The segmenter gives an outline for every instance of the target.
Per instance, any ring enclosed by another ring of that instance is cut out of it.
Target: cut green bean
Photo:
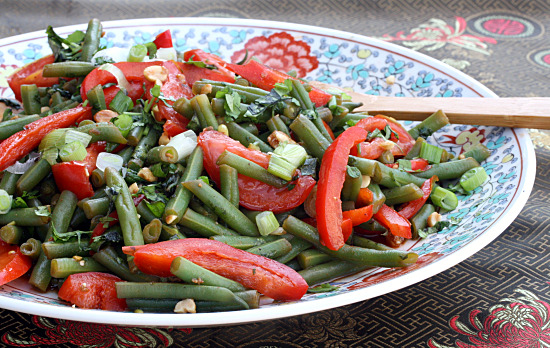
[[[109,212],[110,204],[110,199],[107,197],[103,197],[101,198],[91,199],[86,201],[82,203],[82,208],[87,218],[90,219],[97,215],[105,215]]]
[[[20,131],[22,131],[26,125],[27,125],[42,118],[38,115],[31,115],[25,116],[21,115],[17,118],[8,120],[0,123],[0,140],[6,139]]]
[[[226,164],[236,169],[238,173],[260,181],[269,185],[279,188],[283,187],[288,184],[288,181],[282,179],[272,174],[265,168],[245,158],[226,150],[218,157],[217,164],[219,165]]]
[[[93,259],[89,257],[84,257],[78,261],[73,258],[59,258],[51,260],[51,276],[54,278],[65,278],[72,274],[90,272],[106,272],[107,270],[103,266]]]
[[[234,230],[241,234],[251,236],[255,236],[259,235],[258,229],[254,223],[248,219],[245,215],[214,189],[200,180],[191,180],[183,183],[184,186],[206,205],[209,207]]]
[[[222,195],[236,207],[239,208],[239,198],[238,175],[238,171],[234,168],[225,164],[219,165],[220,173],[220,190]]]
[[[22,174],[16,174],[8,171],[4,171],[2,178],[0,181],[0,189],[4,190],[5,191],[10,195],[11,195],[15,194],[16,190],[16,184],[21,175]]]
[[[330,144],[327,138],[321,133],[319,131],[313,122],[309,120],[306,116],[299,114],[290,125],[291,129],[298,137],[303,143],[303,145],[309,153],[320,160],[322,159],[324,153]]]
[[[416,184],[411,183],[402,186],[383,190],[382,191],[385,197],[385,204],[390,206],[411,201],[423,197],[423,192]]]
[[[241,126],[235,122],[230,122],[226,124],[230,135],[233,139],[237,140],[242,144],[247,147],[253,144],[257,145],[261,151],[266,152],[270,152],[274,149],[268,144],[258,137]]]
[[[11,209],[8,213],[4,214],[0,214],[0,225],[5,225],[14,222],[18,226],[41,226],[47,224],[50,220],[50,216],[40,215],[36,214],[42,211],[48,211],[49,207],[48,206],[44,206],[39,208],[21,208]]]
[[[415,239],[419,237],[418,231],[423,229],[427,227],[427,221],[429,216],[435,211],[435,207],[430,204],[425,204],[411,219],[412,238]]]
[[[273,259],[276,259],[285,255],[292,250],[292,246],[290,242],[284,238],[278,238],[280,239],[247,249],[246,251],[251,253]]]
[[[105,184],[105,180],[104,173],[101,169],[97,168],[95,168],[92,172],[90,176],[90,179],[92,184],[95,188],[99,188],[104,186]]]
[[[9,244],[19,244],[19,243],[22,239],[24,237],[25,231],[26,230],[21,227],[16,225],[8,224],[0,228],[0,239]]]
[[[24,113],[28,115],[39,114],[41,111],[41,106],[40,99],[37,86],[33,84],[34,85],[21,85],[21,96],[23,104]]]
[[[102,33],[102,26],[99,20],[95,18],[89,21],[85,36],[83,41],[82,50],[80,58],[80,61],[90,62],[95,53],[98,51],[101,37]]]
[[[373,213],[377,213],[380,208],[382,207],[385,202],[386,199],[379,185],[371,181],[368,186],[368,188],[373,194]]]
[[[214,98],[217,92],[223,90],[227,87],[229,87],[233,90],[239,93],[242,103],[248,104],[252,103],[257,99],[266,95],[270,92],[260,89],[260,88],[244,86],[241,85],[202,79],[201,81],[198,81],[193,84],[193,94],[199,94],[204,93],[205,90],[210,90],[207,94],[209,98]]]
[[[156,243],[159,239],[162,229],[162,223],[160,219],[153,219],[152,221],[143,227],[143,232],[142,230],[144,242],[147,244]]]
[[[344,184],[341,193],[341,197],[343,201],[356,201],[362,184],[362,174],[358,168],[351,166],[347,166],[346,171]]]
[[[414,176],[421,178],[428,179],[435,175],[441,180],[446,180],[459,178],[467,171],[473,168],[480,166],[478,162],[472,157],[468,157],[468,158],[441,163],[432,165],[430,168],[422,172],[415,173]]]
[[[185,117],[190,120],[193,117],[194,113],[193,107],[191,105],[188,99],[184,97],[181,97],[174,102],[173,106],[174,110]]]
[[[198,94],[189,101],[198,118],[200,124],[202,128],[211,127],[218,129],[218,123],[207,95],[205,94]]]
[[[96,111],[108,109],[107,108],[104,92],[103,89],[101,85],[96,85],[96,86],[90,89],[87,93],[87,98],[89,102],[93,107]]]
[[[292,247],[292,249],[284,255],[276,259],[278,262],[286,264],[290,261],[292,260],[301,252],[312,247],[311,243],[303,239],[294,237],[290,239],[289,240],[289,241]]]
[[[490,151],[486,146],[480,143],[473,146],[467,151],[462,154],[465,158],[471,157],[473,158],[480,163],[487,159],[491,154],[491,149]],[[0,123],[0,127],[1,129],[1,125],[4,123]]]
[[[210,239],[219,241],[238,249],[244,250],[270,242],[282,238],[279,236],[273,236],[275,235],[257,237],[241,236],[217,235],[215,236],[211,236]]]
[[[354,235],[353,234],[352,239],[352,245],[370,249],[381,250],[393,250],[392,248],[381,243],[378,243],[370,239]]]
[[[127,142],[126,138],[122,134],[119,128],[110,122],[101,122],[97,123],[86,124],[78,127],[77,126],[76,130],[90,135],[92,136],[90,143],[101,141],[106,141],[112,143],[122,144],[126,144]]]
[[[271,132],[278,131],[284,132],[286,134],[290,136],[290,132],[287,126],[284,122],[279,115],[276,115],[272,117],[266,122],[266,124],[268,128]]]
[[[378,161],[353,156],[349,156],[348,163],[349,167],[350,166],[356,167],[361,173],[363,175],[371,177],[377,176],[381,176],[381,167],[387,167],[385,166],[381,166]]]
[[[305,269],[298,272],[310,286],[321,283],[350,274],[353,274],[369,268],[369,266],[355,263],[338,260],[335,260]]]
[[[113,273],[122,279],[127,281],[136,282],[148,282],[157,281],[158,278],[150,275],[144,274],[139,272],[135,273],[130,271],[126,260],[120,257],[112,246],[107,247],[102,249],[95,253],[92,257],[94,260]]]
[[[226,288],[234,292],[239,291],[245,291],[245,287],[239,283],[219,275],[200,266],[182,257],[176,257],[172,262],[170,269],[171,273],[185,282],[191,284],[195,284],[207,286],[214,286]]]
[[[42,74],[43,77],[66,77],[70,78],[79,77],[84,77],[97,67],[90,62],[74,61],[63,61],[65,62],[60,62],[48,64],[44,66]]]
[[[22,243],[20,247],[20,250],[22,254],[28,256],[33,260],[39,259],[38,258],[42,250],[41,245],[42,243],[38,240],[34,238],[29,238],[26,242]]]
[[[138,144],[135,148],[130,160],[128,162],[128,168],[133,170],[138,171],[143,167],[147,154],[150,150],[158,141],[161,135],[159,131],[152,129],[150,129],[146,136],[142,137]]]
[[[306,269],[320,264],[328,262],[333,260],[332,257],[322,252],[315,249],[308,249],[301,252],[297,255],[297,259],[302,269]]]
[[[179,224],[188,228],[194,231],[204,237],[221,236],[237,236],[239,234],[227,228],[215,221],[205,216],[194,211],[188,207],[182,218],[179,222]]]
[[[51,167],[47,160],[43,159],[40,159],[27,170],[24,174],[20,176],[16,184],[16,193],[20,196],[25,192],[29,192],[35,188],[39,183],[43,179],[51,172]]]
[[[42,249],[48,260],[59,258],[70,258],[74,256],[84,256],[89,255],[89,238],[83,238],[79,240],[72,240],[65,242],[57,242],[49,241],[42,243]]]
[[[128,134],[127,139],[127,144],[130,146],[137,146],[143,135],[145,128],[146,127],[141,126],[137,126],[132,128]]]
[[[172,146],[160,145],[162,146],[157,146],[150,149],[147,155],[145,163],[149,164],[153,164],[161,162],[168,163],[176,163],[179,159],[177,150]]]
[[[449,120],[445,114],[442,110],[438,110],[418,124],[413,128],[408,131],[408,132],[414,140],[419,137],[426,138],[436,132],[436,131],[449,124]]]

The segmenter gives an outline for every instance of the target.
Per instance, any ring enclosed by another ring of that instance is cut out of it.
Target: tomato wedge
[[[394,156],[405,156],[414,145],[415,141],[401,124],[394,119],[383,115],[378,115],[371,117],[362,119],[355,125],[362,128],[369,132],[373,131],[376,129],[383,130],[387,125],[396,133],[398,137],[392,134],[390,140],[396,142],[397,146],[394,146],[391,151]],[[361,148],[361,153],[368,150]]]
[[[100,272],[86,272],[84,273],[78,273],[70,275],[63,283],[58,293],[59,298],[69,302],[80,308],[91,309],[97,309],[117,311],[123,311],[127,310],[126,299],[118,299],[116,291],[116,283],[124,281],[114,275]]]
[[[51,77],[47,78],[42,76],[43,67],[48,64],[54,63],[55,59],[53,55],[48,55],[24,66],[8,77],[7,81],[15,96],[18,101],[22,101],[20,89],[22,85],[29,84],[35,84],[39,87],[50,87],[59,82],[59,77]]]
[[[216,67],[216,70],[206,69],[212,71],[217,71],[219,74],[224,75],[234,81],[235,77],[235,73],[231,70],[227,68],[228,63],[226,62],[220,57],[214,54],[206,52],[200,49],[191,49],[193,50],[185,51],[183,57],[185,62],[191,61],[200,61],[206,64]],[[207,76],[203,78],[208,78]]]
[[[87,164],[82,161],[71,161],[69,162],[63,162],[55,164],[51,167],[56,184],[60,191],[68,190],[75,193],[79,201],[80,200],[94,195],[94,191],[89,178],[90,174],[87,169]]]
[[[234,74],[232,72],[228,72],[232,75],[229,75],[217,69],[210,69],[197,66],[192,64],[188,64],[183,62],[177,62],[180,69],[185,76],[187,84],[191,87],[197,81],[203,79],[232,83],[235,82]]]
[[[21,253],[19,246],[15,245],[11,245],[0,240],[0,286],[18,278],[26,273],[32,265],[32,260],[27,256]]]
[[[317,187],[316,212],[317,225],[321,241],[326,247],[332,250],[337,250],[342,247],[345,241],[342,231],[342,225],[343,219],[341,203],[341,192],[345,179],[346,166],[348,161],[348,156],[352,147],[365,140],[368,133],[363,128],[357,127],[350,127],[343,132],[327,149],[322,159]]]
[[[299,176],[299,178],[290,184],[295,185],[291,190],[287,187],[278,188],[239,174],[238,182],[240,201],[240,205],[251,210],[269,210],[275,213],[281,213],[292,209],[302,204],[305,200],[315,185],[315,180],[310,176]],[[220,155],[226,150],[245,158],[265,168],[269,166],[269,155],[257,150],[252,150],[247,148],[237,141],[220,132],[209,130],[211,131],[203,131],[198,138],[198,143],[204,151],[204,168],[215,182],[219,184],[219,168],[216,162]]]
[[[247,287],[254,289],[267,296],[277,300],[290,301],[299,299],[304,295],[308,288],[306,281],[295,271],[289,267],[274,260],[237,249],[218,241],[201,238],[189,238],[162,242],[140,246],[133,246],[123,247],[123,253],[134,256],[134,264],[144,273],[165,277],[171,276],[170,267],[173,260],[176,256],[181,256],[213,272],[238,282]]]
[[[153,42],[156,46],[158,48],[169,48],[173,47],[173,45],[172,38],[170,30],[165,30],[167,31],[162,32],[156,36]]]

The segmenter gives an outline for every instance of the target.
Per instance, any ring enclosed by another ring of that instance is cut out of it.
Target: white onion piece
[[[194,131],[188,130],[173,137],[166,146],[171,146],[175,148],[178,154],[178,160],[181,160],[189,156],[197,146],[197,136]]]
[[[121,156],[114,154],[106,152],[102,152],[100,153],[99,153],[97,158],[96,163],[97,168],[103,171],[108,167],[112,167],[118,171],[122,169],[123,165],[123,159]]]
[[[176,61],[177,59],[177,52],[174,47],[169,47],[171,48],[161,48],[157,49],[154,60],[172,60]]]
[[[99,51],[94,55],[91,61],[93,64],[97,64],[97,61],[103,59],[101,60],[107,61],[120,62],[127,61],[128,56],[130,48],[111,47]]]
[[[24,173],[33,166],[40,157],[40,153],[33,152],[29,154],[29,156],[28,160],[23,163],[19,162],[17,162],[11,166],[6,169],[6,171],[7,171],[14,174],[22,174]]]
[[[114,75],[117,81],[118,88],[119,87],[127,91],[130,87],[130,85],[121,69],[112,64],[107,63],[100,66],[99,69],[107,71],[113,75]]]

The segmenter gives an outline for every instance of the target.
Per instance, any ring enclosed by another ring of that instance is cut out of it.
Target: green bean
[[[29,115],[27,116],[21,115],[17,118],[8,120],[0,123],[0,140],[6,139],[20,131],[22,131],[26,125],[27,125],[42,118],[38,115]]]
[[[270,93],[269,92],[255,87],[250,87],[234,84],[203,79],[203,80],[195,82],[193,85],[193,94],[199,94],[203,93],[207,89],[211,90],[207,94],[209,98],[214,98],[217,92],[223,90],[228,87],[240,94],[241,102],[248,104],[253,103],[257,99]]]
[[[388,250],[392,250],[392,248],[384,244],[378,243],[370,239],[354,235],[353,234],[352,239],[352,245],[370,249],[381,250],[381,251]]]
[[[187,208],[184,214],[179,222],[179,224],[188,228],[199,234],[204,237],[221,236],[236,236],[239,234],[227,228],[213,220],[205,216],[194,211],[190,208]]]
[[[358,157],[353,156],[349,156],[348,165],[356,167],[361,173],[363,175],[372,177],[381,175],[381,167],[387,167],[385,166],[381,166],[377,161]]]
[[[427,141],[425,139],[421,137],[417,137],[415,143],[404,158],[404,159],[409,160],[419,157],[421,148],[423,143]]]
[[[432,165],[430,168],[422,172],[415,173],[414,176],[421,178],[428,179],[435,175],[440,179],[438,180],[444,180],[460,178],[465,172],[473,168],[480,166],[478,162],[472,157],[467,158],[453,161],[442,163]]]
[[[60,92],[56,92],[52,94],[50,102],[50,107],[56,106],[57,105],[65,101],[66,100],[62,97]],[[43,75],[44,77],[44,72]]]
[[[407,132],[415,139],[421,137],[426,138],[436,132],[436,131],[449,124],[449,120],[445,114],[442,110],[438,110],[411,129]]]
[[[418,232],[420,230],[426,228],[427,224],[428,217],[435,211],[435,207],[430,204],[425,204],[411,219],[411,223],[412,237],[415,239],[419,237]]]
[[[25,192],[29,192],[43,179],[51,172],[51,167],[47,160],[43,159],[40,159],[30,168],[22,175],[21,175],[16,183],[16,193],[20,196]]]
[[[25,231],[22,227],[11,224],[7,224],[0,228],[0,239],[9,244],[19,244],[20,240],[24,237]]]
[[[324,153],[330,144],[328,140],[317,128],[313,122],[309,120],[306,116],[299,114],[290,125],[291,130],[296,134],[303,143],[305,149],[312,155],[320,160],[322,159]]]
[[[13,221],[17,226],[41,226],[46,224],[50,221],[50,217],[48,216],[37,215],[37,208],[17,208],[15,209],[11,209],[8,213],[4,214],[0,214],[0,225],[5,225]],[[48,206],[43,208],[49,208]]]
[[[131,129],[128,134],[127,139],[127,144],[131,146],[137,146],[137,145],[143,136],[143,135],[145,128],[144,126],[136,126]]]
[[[411,201],[423,197],[423,192],[416,184],[411,183],[405,185],[388,189],[382,190],[383,193],[386,199],[385,202],[386,205],[394,205]]]
[[[70,226],[74,229],[82,224],[86,221],[88,220],[83,210],[79,207],[77,207],[74,212],[70,222]]]
[[[311,243],[300,238],[293,237],[293,238],[289,240],[290,243],[292,247],[292,249],[284,255],[276,259],[278,262],[286,264],[290,261],[292,260],[301,252],[312,247]]]
[[[18,174],[12,173],[8,171],[4,171],[2,178],[0,181],[0,189],[4,190],[5,191],[10,195],[11,195],[15,194],[16,190],[16,184],[21,175],[22,174]]]
[[[386,199],[379,185],[371,181],[368,186],[368,188],[373,194],[373,213],[377,213],[378,211],[382,206],[385,202]]]
[[[322,252],[315,249],[308,249],[301,252],[297,255],[297,259],[302,269],[306,269],[311,267],[317,265],[331,261],[334,259],[330,256]]]
[[[117,170],[110,167],[105,168],[105,177],[108,187],[118,192],[114,201],[120,224],[125,246],[143,245],[144,243],[141,227],[135,206],[133,202],[132,196],[128,189],[127,184]]]
[[[230,122],[226,124],[230,135],[233,139],[237,140],[242,144],[247,147],[251,144],[257,144],[261,151],[266,152],[270,152],[274,149],[268,144],[235,122]]]
[[[122,157],[124,166],[126,166],[131,158],[132,155],[135,149],[135,147],[133,146],[127,146],[116,154]]]
[[[24,113],[28,115],[38,114],[41,112],[41,108],[40,99],[37,86],[33,84],[34,85],[21,85],[21,96],[23,104]]]
[[[42,244],[42,249],[47,259],[65,258],[69,258],[75,256],[84,256],[89,255],[89,249],[88,249],[90,242],[88,238],[83,238],[79,240],[72,240],[65,242],[60,243],[60,242],[47,241]]]
[[[93,64],[88,62],[74,61],[65,61],[45,65],[43,69],[42,76],[47,77],[84,77],[97,67]]]
[[[186,238],[185,234],[180,231],[177,227],[168,225],[163,225],[162,228],[161,235],[159,239],[164,241],[165,240],[184,239]]]
[[[238,249],[244,250],[276,240],[282,238],[279,236],[271,235],[258,237],[240,236],[220,235],[210,236],[210,239],[219,241]]]
[[[298,272],[310,286],[320,283],[328,281],[332,279],[359,272],[369,268],[369,266],[355,263],[338,260],[335,260],[305,269]]]
[[[334,117],[332,123],[331,121],[329,125],[331,129],[335,130],[344,126],[348,124],[348,122],[352,122],[354,124],[363,119],[366,118],[373,117],[365,114],[355,114],[349,113],[345,114],[345,112],[342,116]]]
[[[182,299],[160,298],[156,298],[152,299],[148,298],[128,298],[126,301],[129,308],[142,310],[146,312],[172,312],[177,304]],[[243,307],[239,304],[224,303],[213,301],[195,301],[196,309],[197,312],[214,312],[240,310]],[[249,290],[247,291],[235,292],[235,295],[242,298],[249,306],[249,308],[259,308],[259,299],[260,297],[257,291],[253,290]]]
[[[390,188],[405,185],[403,184],[413,183],[418,186],[421,186],[425,180],[406,172],[391,168],[387,166],[379,164],[377,161],[353,156],[349,156],[348,164],[355,166],[366,176],[366,170],[370,169],[373,173],[371,182]]]
[[[89,257],[84,257],[78,261],[73,258],[59,258],[51,260],[51,277],[56,278],[65,278],[72,274],[90,272],[106,272],[107,270],[103,266],[93,259]]]
[[[190,119],[193,117],[194,113],[193,107],[191,105],[188,99],[184,97],[181,97],[174,102],[173,106],[174,110],[183,116],[188,119]]]
[[[273,259],[276,259],[285,255],[292,250],[292,246],[290,242],[284,238],[280,238],[276,240],[247,249],[246,251],[251,253]]]
[[[393,154],[390,150],[386,150],[388,151],[385,151],[376,159],[380,162],[384,164],[390,164],[395,162],[395,160]]]
[[[207,94],[198,94],[189,101],[198,118],[200,124],[202,128],[211,127],[218,129],[218,123],[209,101]]]
[[[491,154],[491,149],[490,151],[486,146],[480,143],[469,148],[469,150],[463,153],[464,158],[472,157],[473,158],[480,163],[487,159]]]
[[[284,122],[279,115],[275,115],[269,119],[266,123],[266,124],[268,128],[271,132],[278,131],[284,132],[286,134],[290,136],[290,132],[287,126]]]
[[[127,281],[136,282],[148,282],[155,281],[159,278],[141,273],[140,272],[136,273],[131,272],[126,261],[120,257],[112,246],[109,246],[101,249],[92,256],[93,259],[107,269],[122,279]]]
[[[33,261],[37,259],[38,258],[40,254],[42,249],[41,246],[42,243],[38,240],[34,238],[29,238],[26,242],[22,243],[20,247],[20,250],[22,254],[30,257]]]
[[[112,143],[122,144],[126,144],[127,142],[126,138],[122,134],[119,128],[110,122],[98,122],[100,123],[95,123],[83,125],[76,128],[76,130],[90,135],[92,136],[91,143],[102,141],[106,141]]]
[[[234,230],[241,234],[251,236],[255,236],[259,235],[258,229],[254,223],[248,219],[245,215],[214,189],[200,180],[191,180],[183,183],[184,186],[206,205],[209,207]]]
[[[137,171],[143,167],[146,158],[149,151],[157,142],[161,134],[158,130],[150,129],[146,136],[142,137],[138,144],[135,148],[130,160],[128,162],[128,168]]]
[[[200,266],[182,257],[176,257],[172,262],[170,269],[171,273],[185,282],[191,284],[195,284],[207,286],[213,286],[226,288],[233,292],[240,291],[245,291],[245,287],[239,283],[219,275]]]
[[[95,168],[92,172],[90,176],[90,179],[92,184],[95,188],[99,188],[104,186],[105,184],[105,180],[104,173],[101,169],[97,168]]]
[[[234,168],[225,164],[219,165],[220,175],[220,190],[222,195],[236,207],[239,208],[239,198],[238,175],[238,171]]]
[[[201,201],[194,197],[190,200],[189,204],[189,208],[190,208],[196,212],[212,220],[217,222],[219,218],[212,208],[209,207],[202,204]]]
[[[336,251],[329,249],[321,244],[317,230],[308,224],[290,215],[283,224],[284,230],[300,238],[302,238],[313,244],[317,249],[324,252],[329,255],[343,260],[357,263],[366,266],[391,267],[401,267],[408,266],[415,263],[418,257],[416,253],[393,250],[381,251],[372,249],[368,249],[352,246],[346,244]]]
[[[245,158],[226,150],[218,157],[217,164],[219,165],[226,164],[236,169],[238,173],[260,181],[269,185],[279,188],[283,187],[289,183],[285,180],[280,178],[272,174],[265,168]]]
[[[203,300],[227,303],[240,304],[245,309],[249,308],[248,304],[241,298],[236,295],[231,291],[223,287],[169,283],[145,283],[123,282],[116,283],[117,296],[120,298],[171,298]]]
[[[330,109],[326,107],[319,107],[321,108],[317,108],[316,110],[318,117],[322,119],[323,121],[327,123],[327,124],[331,122],[333,118],[333,115]]]
[[[179,222],[188,206],[192,195],[192,193],[183,186],[183,182],[196,179],[200,176],[203,169],[203,152],[201,147],[197,146],[189,156],[187,166],[182,176],[174,194],[169,200],[166,205],[163,217],[167,224],[171,224]]]
[[[344,184],[341,192],[342,200],[345,201],[356,201],[362,184],[362,173],[355,167],[351,166],[347,166],[346,171]]]
[[[212,98],[211,102],[211,106],[213,111],[215,115],[222,117],[226,117],[227,116],[227,112],[225,108],[226,103],[226,99],[224,98]],[[240,121],[244,119],[243,117],[247,110],[248,109],[248,105],[243,103],[240,103],[238,107],[239,107],[239,113],[235,119],[233,120],[238,121]]]
[[[87,218],[90,219],[97,215],[105,215],[109,212],[110,204],[110,199],[107,197],[101,197],[103,198],[89,199],[82,203],[82,208]]]
[[[357,108],[361,107],[364,104],[361,102],[354,102],[351,101],[347,102],[342,102],[342,104],[341,105],[349,110],[349,112],[352,112]]]
[[[89,62],[92,58],[99,48],[100,40],[102,33],[102,26],[99,20],[95,18],[89,21],[85,36],[83,41],[82,50],[80,58],[80,61]]]
[[[151,222],[144,226],[143,231],[143,238],[145,243],[147,244],[156,243],[159,239],[162,229],[162,223],[160,219],[153,219]]]
[[[89,102],[93,107],[95,111],[103,110],[107,109],[107,107],[104,93],[103,89],[101,85],[96,85],[96,86],[90,89],[87,93],[87,98]]]
[[[168,163],[176,163],[179,159],[177,150],[172,146],[160,145],[162,146],[157,146],[150,149],[147,155],[145,162],[148,164],[153,164],[161,162]]]

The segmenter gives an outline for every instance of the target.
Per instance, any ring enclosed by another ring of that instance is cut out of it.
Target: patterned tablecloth
[[[549,238],[546,234],[550,213],[548,202],[550,191],[550,139],[547,132],[532,130],[530,134],[536,147],[537,178],[529,201],[514,223],[492,243],[462,263],[425,281],[398,291],[360,303],[307,315],[246,325],[203,329],[166,329],[118,327],[59,320],[0,310],[0,346],[11,347],[43,346],[116,347],[159,346],[185,347],[440,347],[541,347],[550,345]],[[42,30],[48,25],[59,26],[84,23],[92,17],[108,20],[129,18],[207,16],[265,19],[322,26],[381,38],[435,57],[475,78],[501,96],[550,96],[550,15],[550,3],[544,0],[492,1],[420,0],[352,1],[248,0],[214,1],[190,0],[169,1],[45,0],[0,0],[0,38],[36,30]]]

